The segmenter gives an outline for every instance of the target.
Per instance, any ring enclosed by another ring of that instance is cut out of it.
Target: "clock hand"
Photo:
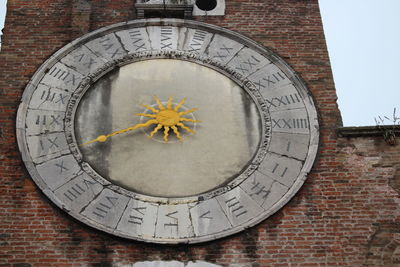
[[[138,113],[135,115],[146,117],[153,118],[148,121],[144,123],[134,125],[125,129],[119,130],[111,133],[107,135],[101,135],[97,137],[97,138],[82,144],[80,146],[91,144],[97,142],[105,142],[108,138],[113,136],[119,134],[145,127],[155,124],[157,125],[154,129],[149,136],[150,138],[161,129],[164,128],[164,140],[166,144],[168,142],[169,132],[172,129],[178,139],[182,141],[183,140],[176,125],[190,133],[195,133],[195,131],[185,126],[183,122],[192,122],[196,123],[201,121],[182,117],[182,116],[193,112],[198,109],[194,108],[189,110],[179,112],[179,110],[185,102],[185,98],[182,100],[173,108],[172,97],[169,97],[166,107],[163,104],[157,97],[154,97],[158,105],[159,109],[157,109],[147,105],[142,105],[153,112],[153,114],[142,113]]]
[[[101,135],[97,137],[97,138],[82,144],[79,146],[82,146],[90,144],[97,142],[104,142],[110,137],[130,131],[134,130],[139,128],[146,127],[152,124],[156,124],[158,123],[157,120],[150,120],[145,123],[137,124],[127,128],[113,132],[107,135]]]

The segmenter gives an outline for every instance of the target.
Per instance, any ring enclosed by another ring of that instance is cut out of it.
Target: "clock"
[[[270,50],[235,32],[200,22],[175,19],[145,19],[116,24],[97,30],[77,39],[59,50],[38,69],[26,88],[17,115],[17,136],[20,151],[30,176],[49,199],[72,216],[88,225],[111,234],[131,239],[157,243],[198,243],[231,235],[261,222],[284,206],[302,186],[314,162],[318,147],[318,117],[312,98],[303,81],[282,59]]]

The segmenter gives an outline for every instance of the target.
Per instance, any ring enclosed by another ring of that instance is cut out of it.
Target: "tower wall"
[[[81,0],[61,0],[47,1],[9,0],[0,58],[0,264],[7,266],[116,266],[148,260],[176,260],[181,261],[202,260],[226,266],[359,266],[386,266],[399,262],[397,247],[400,243],[399,212],[399,170],[400,152],[397,146],[389,146],[379,137],[348,137],[338,135],[341,119],[317,0],[232,0],[226,1],[225,17],[195,17],[194,19],[234,30],[255,40],[280,55],[304,80],[313,95],[320,117],[320,149],[313,168],[303,187],[289,203],[275,214],[258,225],[235,235],[203,244],[170,246],[150,244],[123,239],[95,230],[72,218],[49,201],[33,182],[26,171],[18,151],[15,134],[16,114],[22,93],[32,75],[41,64],[56,51],[79,36],[107,25],[135,19],[135,12],[132,0],[93,1]]]

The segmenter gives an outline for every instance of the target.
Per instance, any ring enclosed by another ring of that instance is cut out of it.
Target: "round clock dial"
[[[197,110],[181,116],[186,119],[176,126],[176,134],[172,128],[168,132],[167,143],[164,139],[165,128],[161,128],[149,139],[151,134],[162,122],[155,122],[150,125],[112,138],[108,141],[82,146],[81,150],[84,161],[89,163],[102,177],[129,190],[149,195],[167,197],[180,197],[194,195],[209,191],[228,182],[246,167],[257,151],[261,137],[261,121],[257,106],[248,94],[236,83],[224,75],[210,68],[189,61],[168,59],[152,59],[129,64],[122,67],[93,84],[80,102],[75,119],[75,129],[78,144],[94,139],[100,134],[107,133],[137,124],[158,119],[149,108],[154,102],[153,109],[159,109],[154,96],[163,101],[164,108],[168,105],[167,101],[170,97],[172,106],[177,106],[182,99],[187,98],[178,111],[189,111],[196,106]],[[144,107],[144,102],[150,106]]]
[[[153,19],[117,24],[96,31],[78,39],[60,50],[42,65],[26,88],[17,118],[17,131],[19,146],[29,172],[36,183],[51,200],[76,218],[98,229],[127,238],[160,243],[202,242],[236,233],[265,219],[284,205],[299,190],[312,166],[318,148],[317,113],[306,87],[296,75],[280,58],[256,43],[234,32],[202,23],[168,19]]]

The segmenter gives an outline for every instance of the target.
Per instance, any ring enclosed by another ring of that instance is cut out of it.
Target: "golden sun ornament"
[[[169,142],[168,141],[169,131],[172,129],[176,136],[180,141],[184,141],[179,131],[179,127],[190,133],[195,133],[195,131],[186,126],[183,122],[192,122],[196,123],[201,121],[184,117],[183,116],[193,112],[198,109],[195,108],[184,111],[179,111],[179,110],[185,102],[186,98],[182,99],[174,108],[172,102],[173,98],[169,97],[167,102],[166,107],[162,104],[159,98],[155,96],[155,99],[159,109],[157,109],[148,105],[143,105],[144,107],[153,112],[153,114],[149,113],[138,113],[134,115],[152,118],[146,122],[137,124],[128,128],[116,131],[107,135],[100,135],[95,139],[82,144],[80,146],[86,145],[97,142],[104,142],[110,137],[140,128],[144,128],[153,125],[157,125],[151,133],[149,137],[152,138],[157,132],[163,128],[164,132],[164,136],[163,138],[165,143]]]
[[[156,102],[159,108],[159,110],[147,105],[142,105],[153,112],[155,114],[139,113],[135,115],[147,117],[154,119],[148,121],[143,124],[158,124],[150,134],[151,139],[160,129],[164,128],[164,140],[167,144],[170,129],[172,129],[176,136],[180,141],[184,141],[183,140],[177,127],[178,126],[190,133],[194,133],[195,131],[185,126],[183,122],[200,122],[199,120],[195,120],[183,117],[182,116],[193,112],[198,109],[194,108],[189,110],[179,112],[179,110],[186,100],[186,97],[182,100],[173,108],[172,102],[173,98],[169,96],[166,108],[156,96],[155,98]]]

